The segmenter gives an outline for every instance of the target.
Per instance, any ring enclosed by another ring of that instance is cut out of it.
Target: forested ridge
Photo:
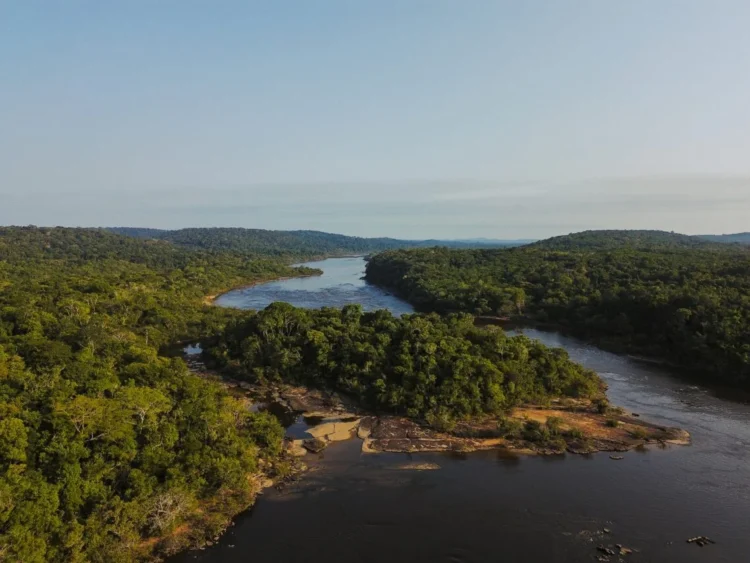
[[[705,249],[726,250],[726,246],[717,241],[706,240],[702,237],[686,235],[672,232],[653,230],[589,230],[550,238],[534,242],[529,246],[551,250],[569,251],[574,250],[612,250],[628,248],[642,250],[669,249]]]
[[[629,248],[641,250],[668,249],[711,249],[719,251],[750,243],[750,233],[742,233],[726,235],[685,235],[679,233],[655,230],[589,230],[550,238],[533,242],[529,246],[551,250],[611,250]]]
[[[712,242],[729,243],[736,243],[750,245],[750,232],[743,232],[743,233],[716,235],[699,235],[699,238]]]
[[[190,228],[175,230],[165,230],[141,228],[117,227],[108,229],[108,231],[133,237],[164,241],[186,248],[216,251],[229,251],[252,255],[271,256],[284,259],[309,259],[325,256],[358,255],[398,248],[444,246],[463,248],[511,246],[518,245],[513,241],[500,241],[478,240],[474,241],[404,240],[383,237],[373,238],[349,236],[309,230],[285,231],[238,228]]]
[[[363,238],[313,231],[278,231],[258,229],[232,228],[190,228],[175,230],[144,229],[121,227],[108,230],[120,234],[169,242],[181,247],[222,252],[227,251],[284,258],[305,258],[349,254],[360,254],[407,246],[409,242],[386,238]]]
[[[273,260],[251,260],[239,255],[187,251],[162,242],[138,240],[90,229],[0,228],[0,560],[33,562],[131,561],[145,557],[155,549],[180,548],[170,531],[181,528],[190,542],[215,533],[228,517],[248,505],[253,491],[248,476],[259,471],[260,465],[272,473],[279,459],[283,429],[271,415],[250,412],[244,403],[227,395],[220,387],[189,373],[183,361],[161,352],[162,347],[185,337],[216,330],[235,312],[202,305],[205,294],[247,282],[305,273]]]
[[[421,310],[445,313],[461,311],[482,315],[516,316],[563,326],[581,336],[609,345],[665,359],[703,372],[704,377],[747,386],[750,382],[750,252],[743,246],[688,242],[680,235],[662,233],[605,231],[556,238],[515,249],[475,250],[424,249],[388,251],[375,256],[367,263],[367,280],[391,289]]]

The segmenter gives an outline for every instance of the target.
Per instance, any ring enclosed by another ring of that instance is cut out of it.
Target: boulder
[[[313,438],[304,440],[302,444],[304,448],[313,453],[317,453],[321,451],[326,448],[327,442],[321,439],[317,438]]]

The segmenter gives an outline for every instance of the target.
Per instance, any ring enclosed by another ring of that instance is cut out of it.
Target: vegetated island
[[[460,311],[479,315],[503,317],[562,329],[606,348],[658,359],[696,374],[708,383],[720,383],[743,387],[750,385],[750,247],[707,241],[701,238],[656,231],[592,231],[554,238],[518,248],[473,250],[431,249],[391,250],[374,255],[367,264],[366,280],[390,290],[420,310],[447,313]]]
[[[383,310],[365,314],[359,306],[351,305],[338,309],[307,310],[276,302],[262,311],[240,314],[205,348],[204,355],[220,372],[230,375],[229,385],[247,389],[262,399],[285,403],[289,408],[319,422],[311,432],[316,439],[289,443],[292,452],[316,451],[356,431],[366,452],[471,451],[498,447],[528,453],[590,453],[598,451],[623,451],[649,443],[687,444],[690,436],[683,430],[656,426],[608,405],[603,381],[594,373],[571,361],[564,350],[551,348],[523,336],[509,336],[497,327],[477,328],[471,315],[409,315],[399,318]]]

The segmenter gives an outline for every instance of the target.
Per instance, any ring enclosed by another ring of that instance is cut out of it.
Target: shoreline
[[[362,453],[469,452],[500,449],[523,455],[590,454],[600,452],[623,452],[649,445],[690,445],[690,434],[682,429],[660,426],[623,412],[615,406],[610,413],[597,413],[593,405],[582,401],[568,404],[558,403],[547,406],[527,404],[515,407],[507,416],[490,416],[458,422],[452,430],[440,430],[411,419],[395,415],[377,415],[347,403],[338,395],[304,387],[285,386],[274,390],[275,395],[294,412],[318,422],[307,431],[316,439],[327,443],[315,445],[314,450],[323,449],[328,443],[355,437],[362,439]],[[500,427],[504,424],[543,428],[556,426],[556,433],[549,438],[536,441],[523,434],[510,436]],[[306,439],[294,440],[290,447],[300,455],[300,449],[311,445]]]

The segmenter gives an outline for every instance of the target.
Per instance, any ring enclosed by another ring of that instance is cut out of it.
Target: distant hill
[[[696,238],[712,242],[725,243],[729,243],[750,244],[750,232],[745,232],[743,233],[716,235],[697,235]]]
[[[487,239],[481,238],[479,239],[461,239],[451,240],[431,239],[420,241],[402,241],[409,243],[405,246],[419,248],[441,246],[439,247],[458,248],[501,248],[521,246],[533,241],[532,239],[526,240],[515,240]]]
[[[237,228],[190,228],[175,230],[166,230],[143,228],[116,227],[106,229],[114,233],[132,237],[167,241],[182,247],[214,251],[227,250],[249,254],[257,254],[269,256],[309,256],[356,254],[363,254],[398,248],[444,246],[455,248],[482,248],[512,246],[518,246],[520,242],[483,239],[479,241],[437,240],[427,240],[419,241],[395,239],[386,237],[376,238],[355,237],[310,230],[284,231]]]
[[[592,230],[550,238],[529,245],[529,247],[566,251],[577,250],[603,250],[630,247],[639,249],[660,248],[703,248],[707,249],[716,248],[726,248],[722,245],[699,237],[658,230]]]
[[[120,234],[140,238],[150,238],[167,241],[182,247],[214,251],[230,251],[271,256],[295,255],[308,256],[366,253],[409,246],[409,242],[387,238],[371,238],[353,237],[310,230],[290,231],[279,231],[256,229],[232,228],[189,228],[177,230],[163,230],[120,227],[107,230]]]
[[[481,238],[458,239],[454,240],[440,241],[437,242],[442,242],[444,246],[464,245],[475,248],[484,247],[509,247],[526,245],[537,241],[539,239],[495,239],[479,237]]]
[[[170,231],[162,229],[148,228],[118,227],[104,229],[113,233],[137,238],[158,239]]]

